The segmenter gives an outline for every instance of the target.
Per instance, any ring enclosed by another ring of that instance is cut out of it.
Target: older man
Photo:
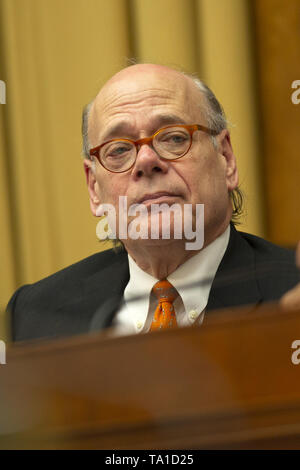
[[[83,123],[84,148],[86,156],[84,162],[92,213],[98,217],[109,205],[115,209],[116,236],[123,242],[124,250],[108,250],[90,257],[31,286],[24,286],[15,293],[10,302],[14,340],[75,334],[112,326],[117,335],[144,332],[170,327],[201,324],[211,310],[238,305],[256,305],[265,301],[279,300],[289,289],[296,288],[284,297],[282,303],[287,306],[299,300],[299,276],[293,253],[251,235],[237,232],[231,221],[238,182],[238,171],[223,110],[212,93],[202,82],[167,67],[149,64],[131,66],[119,72],[107,82],[84,112]],[[120,229],[121,217],[127,228],[137,219],[137,212],[128,210],[125,220],[120,198],[126,198],[126,207],[144,208],[138,224],[146,226],[147,237],[130,236],[130,230]],[[155,219],[151,208],[156,204],[177,208],[170,215],[170,236],[163,236],[164,220],[162,212]],[[192,234],[202,229],[204,234],[203,244],[195,249],[187,249],[186,228],[189,222]],[[198,217],[199,204],[204,206],[204,219]],[[156,236],[151,236],[151,226],[156,222]],[[182,236],[175,235],[180,227]],[[187,206],[192,210],[185,212]]]

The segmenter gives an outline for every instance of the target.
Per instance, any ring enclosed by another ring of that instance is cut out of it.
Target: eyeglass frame
[[[172,159],[162,157],[158,154],[160,158],[166,161],[175,161],[181,158],[187,154],[191,147],[193,142],[192,139],[193,133],[198,130],[202,131],[213,136],[219,135],[219,132],[202,125],[196,124],[189,125],[181,124],[172,124],[159,129],[152,136],[139,139],[135,141],[130,139],[115,138],[105,142],[89,150],[90,157],[95,156],[99,162],[103,167],[106,170],[113,173],[123,173],[129,170],[135,165],[139,149],[138,150],[138,146],[145,144],[152,144],[154,138],[160,133],[166,129],[175,127],[179,127],[184,128],[189,132],[190,138],[190,144],[187,150],[183,154],[176,158]],[[112,142],[118,142],[116,141],[129,142],[135,145],[136,151],[136,155],[133,164],[128,168],[126,170],[118,171],[111,170],[105,167],[100,158],[100,150],[103,146]]]

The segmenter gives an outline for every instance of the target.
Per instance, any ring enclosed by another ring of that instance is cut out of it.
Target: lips
[[[178,195],[173,193],[162,191],[164,192],[158,192],[150,194],[145,194],[142,198],[138,200],[138,204],[141,204],[147,201],[151,202],[164,197],[178,197]]]

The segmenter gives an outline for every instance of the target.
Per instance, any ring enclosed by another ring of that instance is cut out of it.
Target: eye
[[[174,132],[169,132],[161,136],[161,141],[162,143],[171,144],[181,144],[186,142],[189,138],[189,137],[186,133],[178,131]]]
[[[123,154],[127,151],[129,150],[125,147],[119,146],[117,147],[112,150],[111,149],[110,156],[115,156],[113,155],[119,156]]]
[[[181,134],[174,134],[170,136],[171,141],[175,143],[181,143],[185,141],[186,140],[186,136]]]
[[[112,143],[103,149],[104,151],[104,157],[107,158],[113,158],[127,156],[129,152],[133,151],[132,150],[132,146],[130,143],[122,142],[115,142],[117,143]]]

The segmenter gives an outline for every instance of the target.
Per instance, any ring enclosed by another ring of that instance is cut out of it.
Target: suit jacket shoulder
[[[247,233],[237,231],[232,224],[228,247],[221,262],[212,285],[208,306],[209,310],[234,306],[239,306],[251,304],[256,305],[263,302],[276,301],[286,292],[293,287],[300,281],[299,272],[295,263],[295,252],[281,247],[271,243],[264,239]]]
[[[93,255],[55,273],[33,284],[22,286],[13,295],[8,304],[7,311],[11,317],[11,325],[12,337],[14,341],[79,334],[88,331],[91,318],[101,303],[109,297],[114,297],[124,290],[129,278],[127,253],[123,250],[119,252],[111,249]]]

